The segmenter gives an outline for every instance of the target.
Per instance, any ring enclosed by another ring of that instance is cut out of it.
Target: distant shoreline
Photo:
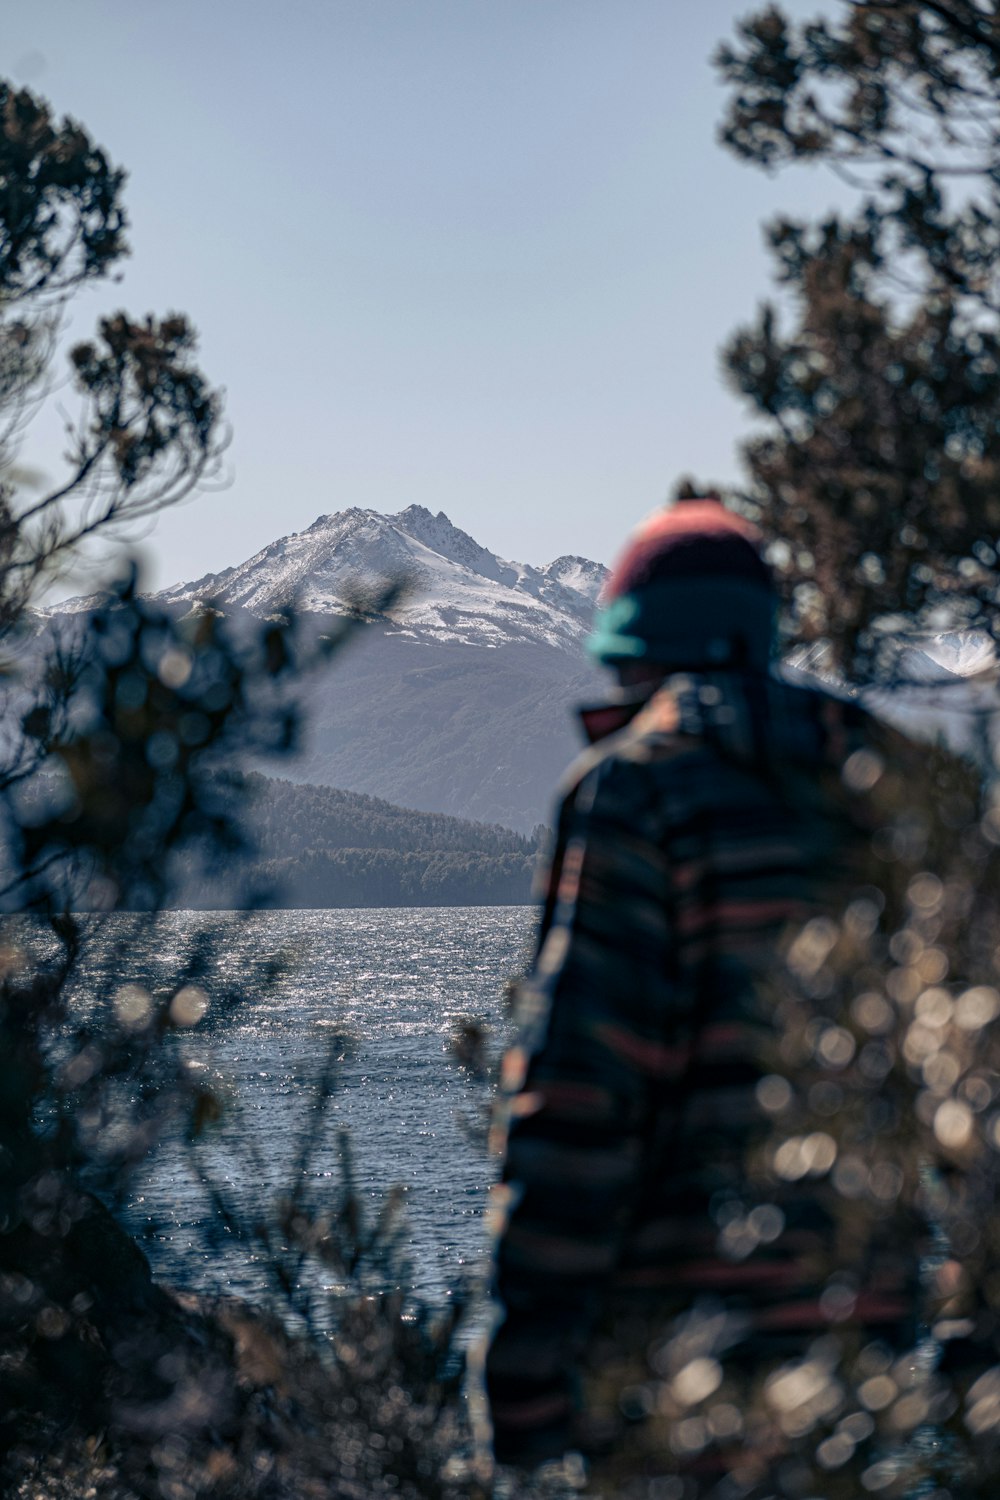
[[[534,911],[539,909],[540,903],[533,901],[469,901],[465,902],[399,903],[388,905],[366,904],[362,905],[228,906],[167,906],[153,910],[120,907],[107,910],[78,908],[72,910],[72,916],[100,916],[219,915],[241,915],[327,911],[345,911],[366,912],[407,910],[416,911],[511,909]],[[37,916],[40,914],[27,911],[5,913],[6,916]]]

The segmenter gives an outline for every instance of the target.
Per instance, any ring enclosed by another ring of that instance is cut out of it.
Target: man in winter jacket
[[[755,1221],[745,1187],[747,1150],[766,1113],[773,1026],[756,982],[777,954],[782,933],[814,912],[823,884],[849,878],[843,766],[867,739],[868,719],[854,703],[781,681],[772,673],[775,595],[756,529],[708,495],[691,496],[649,518],[630,542],[606,586],[590,649],[618,674],[621,690],[606,707],[583,716],[592,745],[573,766],[562,798],[536,956],[519,994],[520,1037],[503,1060],[506,1148],[501,1195],[507,1205],[496,1251],[495,1288],[503,1314],[487,1357],[486,1374],[497,1459],[529,1466],[581,1446],[579,1372],[596,1327],[615,1297],[630,1297],[668,1319],[706,1302],[740,1317],[740,1358],[773,1365],[805,1351],[844,1311],[815,1268],[830,1225],[820,1197],[799,1182],[780,1209],[764,1203]],[[849,1313],[867,1334],[901,1347],[910,1333],[917,1249],[888,1245],[853,1297]],[[734,1204],[740,1206],[743,1242],[733,1242]]]

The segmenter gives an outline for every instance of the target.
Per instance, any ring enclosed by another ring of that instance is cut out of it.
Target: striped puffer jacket
[[[757,980],[775,960],[782,934],[848,886],[859,826],[841,767],[875,732],[857,704],[770,677],[724,674],[670,678],[622,727],[584,753],[572,770],[560,806],[536,958],[518,993],[519,1036],[501,1064],[504,1158],[494,1289],[503,1314],[485,1361],[497,1459],[530,1464],[572,1448],[579,1366],[599,1315],[611,1296],[640,1293],[676,1315],[705,1297],[740,1311],[747,1329],[742,1352],[749,1361],[791,1359],[830,1326],[813,1252],[830,1228],[819,1195],[798,1183],[778,1220],[783,1232],[764,1234],[753,1254],[729,1254],[720,1229],[718,1202],[741,1196],[748,1151],[763,1122],[758,1090],[774,1030]],[[919,1248],[910,1242],[867,1279],[853,1308],[854,1320],[900,1347],[911,1332]]]

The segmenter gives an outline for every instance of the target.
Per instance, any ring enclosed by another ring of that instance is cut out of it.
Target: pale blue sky
[[[103,309],[186,310],[201,331],[204,369],[228,390],[231,486],[163,517],[145,548],[158,584],[222,568],[322,513],[358,504],[389,512],[417,502],[440,510],[501,555],[539,563],[569,551],[607,560],[631,523],[664,497],[679,472],[732,479],[747,416],[719,379],[718,346],[769,289],[759,222],[778,208],[813,213],[836,195],[830,179],[802,172],[771,179],[732,160],[714,141],[723,98],[707,59],[747,0],[248,0],[5,0],[0,25],[4,71],[83,121],[128,173],[132,252],[121,284],[89,291],[77,300],[72,333],[83,336]],[[55,420],[36,427],[25,456],[58,474],[59,432]]]

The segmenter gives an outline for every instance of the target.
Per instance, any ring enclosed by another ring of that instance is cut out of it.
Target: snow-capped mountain
[[[954,684],[960,681],[994,681],[1000,673],[1000,663],[993,638],[982,631],[968,630],[939,633],[911,634],[897,639],[894,652],[884,674],[892,685],[905,691],[912,687],[936,684]],[[823,643],[795,648],[785,660],[785,668],[824,681],[843,683],[832,675],[826,665],[827,649]]]
[[[506,561],[486,549],[440,513],[414,505],[392,516],[355,508],[318,518],[307,530],[278,539],[240,565],[165,590],[155,597],[169,605],[211,600],[219,607],[243,609],[262,616],[294,603],[300,611],[323,614],[345,612],[359,587],[400,577],[406,584],[403,600],[391,610],[392,630],[409,639],[495,648],[517,642],[545,644],[575,650],[589,628],[594,604],[607,572],[600,564],[576,556],[563,556],[541,567]]]
[[[1000,747],[1000,664],[994,640],[982,631],[957,631],[900,639],[888,682],[855,690],[867,709],[918,741],[944,742],[952,749],[984,763],[997,763]],[[791,681],[818,684],[839,692],[851,691],[843,681],[823,668],[823,650],[809,647],[796,650],[780,669]]]
[[[951,748],[981,761],[993,759],[1000,740],[1000,665],[993,640],[983,632],[965,631],[929,636],[903,647],[895,663],[895,681],[889,686],[866,689],[862,696],[869,709],[917,740],[945,741]]]
[[[978,631],[966,631],[930,636],[902,651],[897,662],[896,676],[907,683],[927,684],[952,681],[956,678],[964,680],[996,678],[998,664],[995,645],[990,636]]]
[[[237,566],[165,589],[155,596],[160,603],[182,613],[209,603],[229,614],[267,616],[288,605],[320,617],[343,612],[361,595],[392,578],[407,581],[401,602],[359,634],[309,691],[307,739],[299,759],[281,765],[281,775],[379,796],[399,804],[527,830],[549,816],[554,787],[580,745],[571,714],[575,704],[600,690],[582,647],[606,571],[599,563],[567,554],[541,567],[511,562],[494,555],[442,514],[412,505],[394,516],[357,508],[319,517],[307,530],[281,538]],[[102,601],[94,596],[69,600],[45,612],[55,630]]]

